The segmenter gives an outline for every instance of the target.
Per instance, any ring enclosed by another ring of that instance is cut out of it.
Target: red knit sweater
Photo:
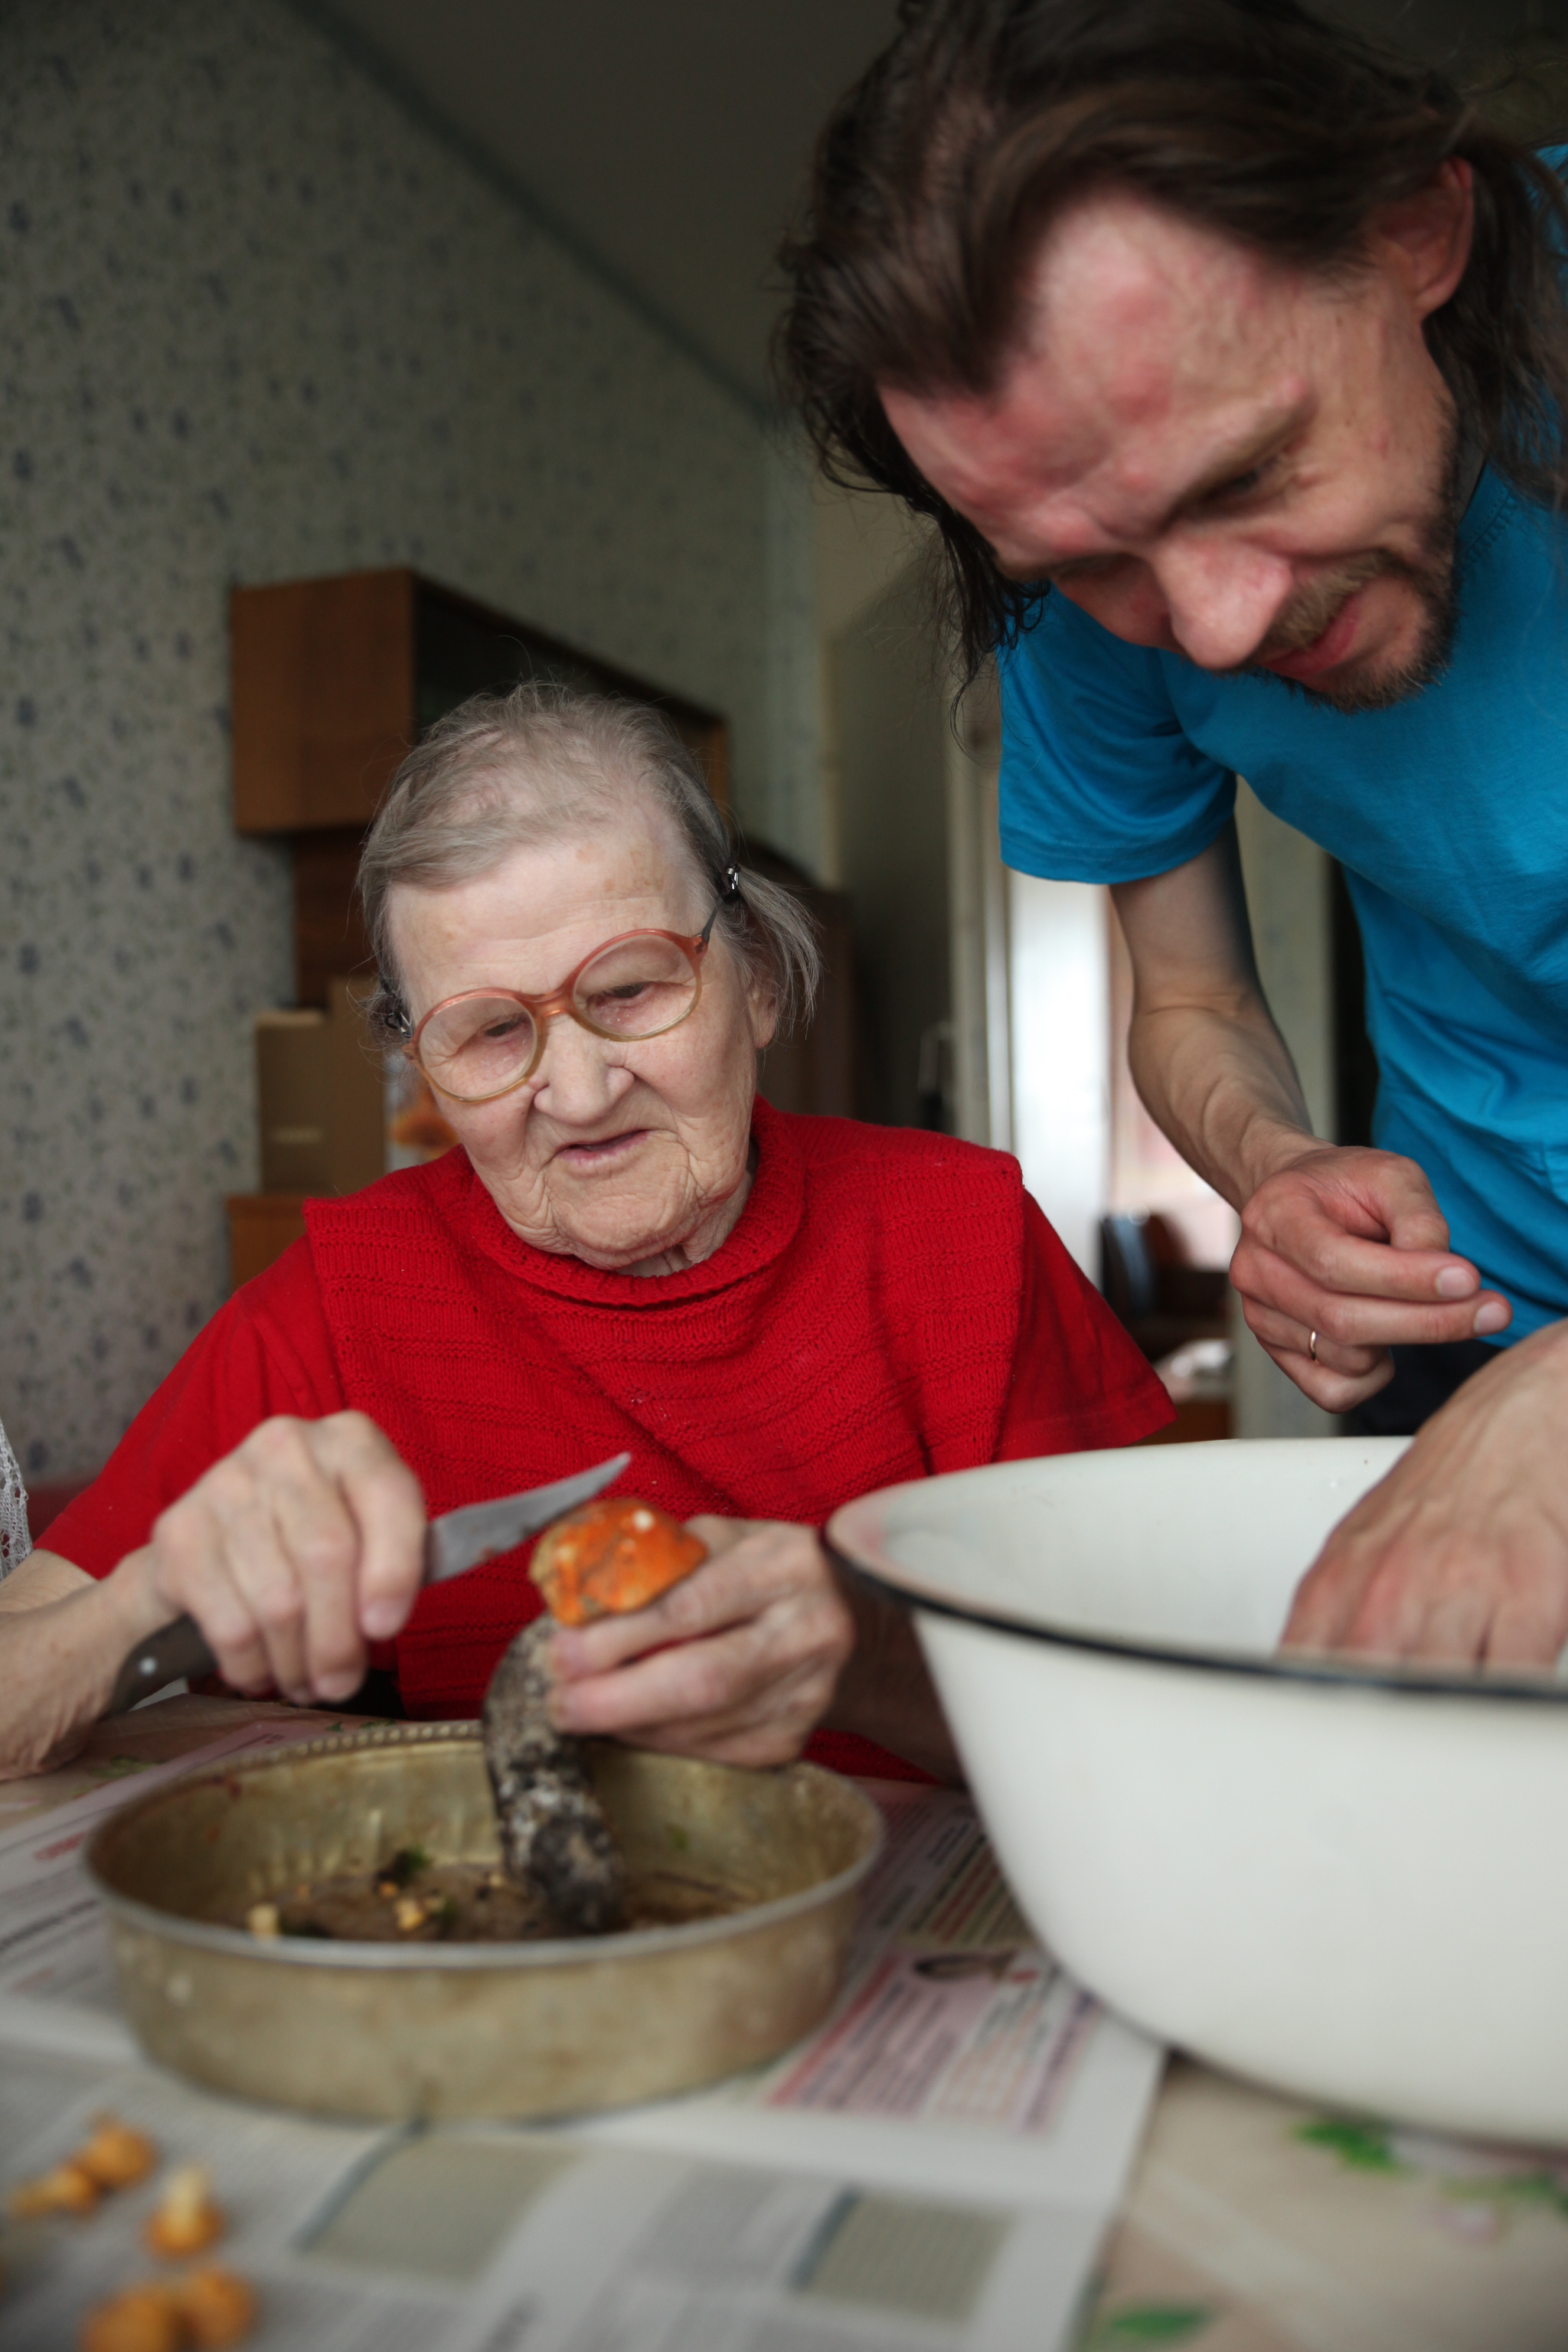
[[[782,1115],[757,1104],[758,1171],[744,1212],[722,1248],[700,1266],[653,1279],[607,1273],[533,1249],[508,1229],[460,1150],[345,1199],[307,1203],[308,1238],[221,1309],[136,1421],[99,1480],[51,1526],[47,1547],[100,1576],[148,1535],[156,1514],[270,1412],[320,1415],[352,1405],[373,1417],[420,1477],[430,1514],[562,1476],[625,1448],[634,1459],[621,1484],[685,1518],[700,1512],[820,1525],[839,1503],[882,1485],[998,1459],[1131,1443],[1170,1419],[1165,1394],[1023,1190],[1014,1160],[933,1135]],[[472,1716],[500,1649],[540,1605],[521,1549],[423,1593],[388,1662],[413,1716]]]

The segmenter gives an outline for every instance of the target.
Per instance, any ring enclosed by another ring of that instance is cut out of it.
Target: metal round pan
[[[583,2111],[670,2095],[772,2057],[821,2020],[838,1985],[858,1886],[880,1851],[878,1809],[853,1785],[808,1764],[764,1773],[601,1744],[594,1749],[594,1781],[635,1877],[676,1874],[722,1885],[738,1906],[725,1916],[612,1937],[510,1944],[380,1944],[260,1938],[222,1922],[316,1878],[381,1867],[401,1848],[419,1844],[437,1861],[496,1861],[494,1810],[474,1724],[394,1724],[331,1738],[160,1789],[118,1811],[95,1834],[86,1860],[107,1906],[125,2012],[149,2055],[216,2090],[316,2113],[370,2117],[533,2116]]]

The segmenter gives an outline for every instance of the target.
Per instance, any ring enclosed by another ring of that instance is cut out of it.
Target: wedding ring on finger
[[[1317,1345],[1318,1334],[1315,1328],[1309,1332],[1309,1352],[1311,1361],[1316,1365],[1319,1361],[1318,1349]]]

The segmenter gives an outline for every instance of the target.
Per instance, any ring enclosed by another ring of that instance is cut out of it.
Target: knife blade
[[[458,1508],[433,1521],[426,1529],[425,1582],[441,1582],[512,1548],[526,1536],[542,1529],[555,1518],[597,1496],[629,1466],[631,1454],[624,1452],[599,1465],[546,1486],[506,1497]]]
[[[597,1496],[630,1465],[631,1454],[624,1453],[581,1473],[511,1496],[461,1507],[429,1522],[426,1532],[423,1583],[443,1582],[501,1554],[558,1517]],[[212,1672],[216,1663],[195,1619],[186,1613],[163,1626],[128,1653],[119,1671],[105,1713],[111,1716],[125,1712],[143,1697],[181,1677],[195,1679]]]

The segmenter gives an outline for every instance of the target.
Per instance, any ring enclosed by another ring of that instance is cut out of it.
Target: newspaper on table
[[[28,2039],[52,2032],[48,2021],[34,2013],[29,2004],[42,2000],[89,2013],[88,2019],[60,2015],[53,2029],[111,2051],[132,2047],[120,2016],[113,1966],[101,1908],[81,1868],[81,1853],[100,1822],[129,1798],[206,1764],[251,1757],[321,1734],[320,1720],[296,1725],[280,1717],[249,1723],[171,1761],[150,1765],[0,1832],[0,2036],[15,2032]]]
[[[262,2296],[257,2352],[1047,2352],[1068,2342],[1156,2081],[1160,2053],[1087,1997],[1030,1938],[967,1799],[950,1791],[870,1782],[888,1821],[888,1846],[865,1890],[844,1989],[824,2026],[773,2066],[690,2097],[546,2126],[363,2127],[280,2115],[207,2095],[140,2063],[116,2008],[103,1929],[79,1854],[98,1818],[156,1776],[275,1744],[290,1727],[268,1722],[85,1798],[0,1837],[0,2184],[33,2176],[70,2151],[103,2109],[150,2133],[166,2161],[204,2163],[233,2225],[216,2258],[253,2281]],[[157,2194],[157,2179],[107,2200],[89,2220],[9,2227],[0,2246],[0,2352],[53,2352],[74,2342],[83,2310],[152,2268],[138,2234]]]

